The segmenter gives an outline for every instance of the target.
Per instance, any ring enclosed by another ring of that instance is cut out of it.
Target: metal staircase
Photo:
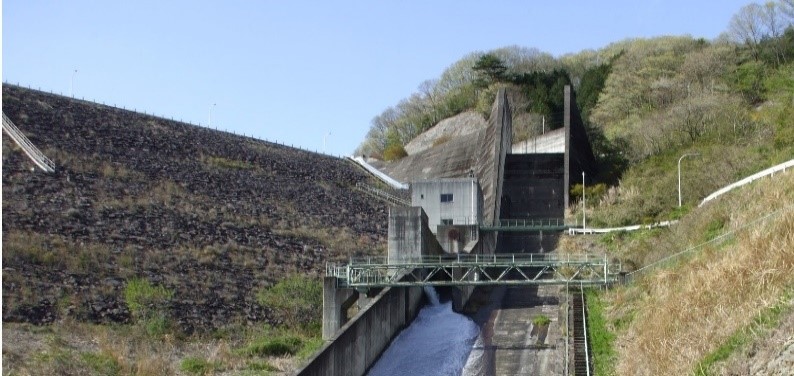
[[[38,149],[7,116],[3,111],[2,118],[2,126],[4,130],[36,165],[44,171],[48,173],[53,173],[55,170],[55,164]]]

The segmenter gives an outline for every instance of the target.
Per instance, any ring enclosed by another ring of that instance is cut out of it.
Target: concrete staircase
[[[3,129],[36,165],[44,171],[48,173],[53,173],[55,170],[55,164],[39,150],[3,112],[2,117],[2,125]]]

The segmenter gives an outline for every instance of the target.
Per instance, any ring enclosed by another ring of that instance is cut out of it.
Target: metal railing
[[[620,263],[610,262],[606,256],[583,255],[531,254],[494,254],[490,255],[474,254],[446,254],[389,260],[387,256],[375,256],[360,258],[351,258],[347,264],[326,264],[326,275],[336,277],[340,287],[365,288],[371,287],[432,285],[437,286],[554,284],[576,283],[586,285],[602,285],[617,282],[620,269]]]
[[[19,129],[7,116],[3,111],[2,116],[2,125],[4,130],[36,165],[44,171],[50,173],[55,172],[55,166],[54,162],[44,155]]]
[[[514,231],[537,230],[566,230],[574,226],[575,224],[566,222],[564,218],[549,218],[547,219],[497,219],[493,224],[480,226],[482,229],[488,231]]]
[[[701,207],[710,201],[734,189],[750,183],[758,179],[768,176],[774,176],[775,173],[784,172],[788,169],[794,167],[794,159],[788,161],[756,173],[720,189],[714,192],[702,200],[698,207]]]
[[[355,189],[365,193],[384,200],[392,204],[402,206],[411,206],[411,202],[402,198],[379,189],[360,183],[355,184]]]

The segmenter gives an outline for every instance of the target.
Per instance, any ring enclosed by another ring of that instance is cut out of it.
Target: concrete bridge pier
[[[347,311],[359,298],[359,293],[355,289],[337,288],[337,278],[332,276],[325,276],[323,283],[323,311],[322,334],[323,340],[330,340],[336,333],[347,321]]]

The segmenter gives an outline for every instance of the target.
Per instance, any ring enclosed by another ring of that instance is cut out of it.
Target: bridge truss
[[[389,262],[387,257],[352,258],[347,264],[327,264],[326,275],[336,277],[338,287],[362,289],[392,286],[459,286],[569,284],[592,285],[603,285],[617,282],[620,269],[620,263],[610,262],[606,256],[541,254],[521,254],[465,255],[436,255]]]

